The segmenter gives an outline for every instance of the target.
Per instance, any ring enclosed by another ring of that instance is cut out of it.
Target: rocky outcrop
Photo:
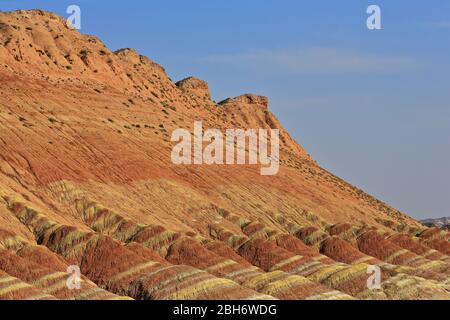
[[[262,109],[266,109],[268,108],[268,104],[269,102],[267,97],[254,94],[243,94],[243,95],[233,98],[229,98],[220,102],[219,105],[224,106],[238,106],[257,107],[261,107]]]
[[[268,99],[267,97],[253,94],[244,94],[234,99],[237,101],[237,102],[245,104],[261,106],[265,108],[269,107],[268,106]]]
[[[211,98],[209,88],[207,82],[204,81],[194,77],[189,77],[187,78],[182,80],[176,83],[176,86],[184,92],[187,93],[192,94],[201,98],[210,100]]]

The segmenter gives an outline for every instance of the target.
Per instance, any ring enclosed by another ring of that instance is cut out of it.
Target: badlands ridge
[[[98,39],[67,28],[63,18],[39,10],[0,13],[0,299],[450,299],[450,233],[436,228],[427,228],[404,214],[321,168],[286,131],[269,109],[268,98],[247,94],[217,103],[212,100],[206,82],[192,77],[175,83],[170,80],[162,67],[130,48],[112,52]],[[191,128],[196,120],[201,120],[204,128],[280,129],[280,169],[276,176],[260,176],[260,165],[173,165],[170,157],[172,148],[171,133],[178,128]],[[70,290],[67,286],[68,266],[78,266],[82,274],[80,290]],[[367,286],[369,264],[381,269],[381,289],[370,290]]]

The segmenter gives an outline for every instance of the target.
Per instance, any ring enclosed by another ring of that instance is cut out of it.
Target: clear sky
[[[99,36],[111,50],[131,46],[165,67],[170,77],[175,81],[192,74],[207,81],[216,100],[249,92],[262,94],[270,97],[270,108],[293,135],[323,167],[416,218],[450,216],[450,1],[429,0],[415,1],[348,0],[344,1],[320,0],[238,0],[107,1],[97,0],[20,0],[10,1],[0,0],[0,9],[6,11],[18,9],[41,8],[66,16],[66,7],[71,4],[80,5],[82,12],[82,32]],[[366,26],[367,8],[371,3],[381,6],[382,30],[369,31]]]

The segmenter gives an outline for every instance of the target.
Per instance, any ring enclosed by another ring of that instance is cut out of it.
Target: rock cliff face
[[[48,12],[32,10],[0,13],[0,276],[0,299],[130,299],[306,299],[341,299],[360,298],[405,299],[449,298],[449,233],[434,228],[428,229],[412,219],[321,168],[287,132],[271,112],[268,98],[247,94],[216,104],[210,97],[208,85],[203,80],[188,78],[174,84],[159,65],[132,49],[111,51],[98,39],[67,28],[64,19]],[[202,120],[204,128],[280,129],[280,168],[277,176],[260,176],[260,166],[244,165],[177,166],[171,163],[171,133],[178,128],[192,129],[195,120]],[[383,291],[370,291],[365,288],[367,263],[379,265],[383,271]],[[83,276],[82,291],[65,290],[67,265],[79,265]]]

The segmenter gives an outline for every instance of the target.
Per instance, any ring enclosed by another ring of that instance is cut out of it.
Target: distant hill
[[[420,221],[420,222],[426,226],[431,227],[438,227],[444,229],[450,230],[450,217],[442,217],[444,218],[431,219],[427,219]]]

